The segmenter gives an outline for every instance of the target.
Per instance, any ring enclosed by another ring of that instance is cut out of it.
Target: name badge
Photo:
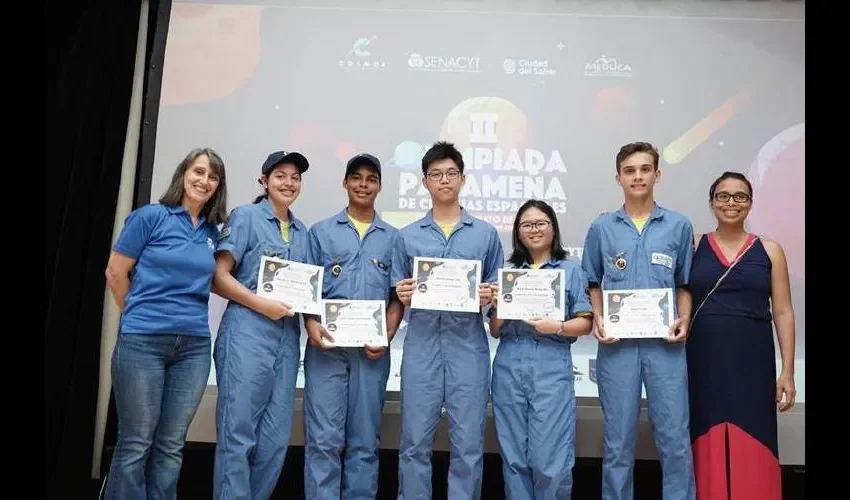
[[[673,268],[673,258],[665,254],[653,252],[651,255],[651,263],[661,265],[671,269]]]

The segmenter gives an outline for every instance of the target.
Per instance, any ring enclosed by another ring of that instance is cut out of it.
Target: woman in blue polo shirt
[[[499,293],[497,284],[493,285],[493,308],[489,311],[490,335],[501,339],[493,362],[492,397],[496,429],[502,459],[506,498],[531,499],[570,499],[572,486],[572,469],[575,461],[576,411],[573,369],[570,346],[579,337],[590,333],[592,326],[592,309],[587,290],[587,283],[579,264],[569,261],[561,245],[558,221],[552,208],[543,201],[529,200],[518,210],[513,227],[513,252],[508,261],[516,269],[563,269],[565,274],[563,295],[565,314],[563,319],[500,320],[495,310]]]
[[[182,461],[182,450],[188,429],[205,390],[210,368],[210,332],[208,324],[208,301],[215,268],[214,251],[218,224],[226,218],[226,195],[225,168],[222,160],[212,149],[194,149],[177,167],[169,187],[158,203],[141,207],[129,215],[111,253],[106,272],[107,284],[121,313],[120,331],[112,360],[112,380],[118,419],[118,437],[104,494],[107,499],[175,498]]]
[[[289,207],[298,198],[301,188],[301,176],[309,167],[307,159],[298,152],[278,151],[270,154],[261,169],[260,183],[266,191],[254,203],[234,209],[226,226],[222,229],[216,256],[217,266],[215,281],[216,293],[229,300],[218,331],[214,351],[218,391],[216,415],[217,441],[214,471],[214,499],[265,499],[271,496],[283,465],[291,433],[295,388],[300,358],[300,320],[285,304],[256,295],[257,281],[261,257],[270,256],[297,262],[310,263],[307,229],[292,213]]]

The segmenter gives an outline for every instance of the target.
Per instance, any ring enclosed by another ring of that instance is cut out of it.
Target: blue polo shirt
[[[346,210],[344,209],[336,215],[321,221],[312,226],[308,233],[313,265],[324,266],[323,299],[372,300],[382,300],[389,301],[395,284],[391,279],[392,257],[400,235],[399,231],[382,220],[377,214],[361,240],[357,230],[349,219]]]
[[[582,267],[590,284],[598,286],[605,290],[644,289],[653,288],[676,288],[688,285],[692,258],[692,246],[693,230],[690,221],[679,213],[655,205],[652,214],[640,233],[622,207],[615,212],[602,214],[593,221],[587,232],[582,259]]]
[[[209,336],[208,302],[215,269],[214,251],[218,230],[202,216],[197,227],[193,226],[190,215],[182,206],[167,206],[159,204],[150,204],[133,211],[127,218],[113,250],[136,261],[131,277],[131,281],[120,323],[121,333],[146,334],[177,334],[197,336]]]
[[[564,281],[566,290],[564,294],[565,300],[565,315],[563,322],[574,318],[581,314],[592,314],[592,309],[587,289],[587,281],[582,270],[577,263],[567,260],[550,260],[540,267],[540,269],[563,269],[565,274]],[[578,338],[559,335],[537,333],[536,328],[523,321],[517,320],[505,320],[500,329],[500,339],[512,336],[532,336],[540,341],[549,342],[574,343]],[[531,269],[527,262],[516,269]],[[491,308],[488,312],[488,318],[495,312]]]

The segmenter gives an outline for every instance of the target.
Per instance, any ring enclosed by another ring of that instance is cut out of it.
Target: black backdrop
[[[45,75],[45,162],[47,169],[45,224],[45,364],[44,397],[45,408],[44,461],[45,498],[96,498],[100,482],[90,478],[99,372],[100,338],[105,281],[104,270],[109,255],[131,99],[141,1],[90,0],[71,2],[50,2],[45,9],[44,71]],[[158,102],[164,35],[158,42],[154,31],[167,29],[171,1],[150,0],[149,9],[143,125],[139,156],[152,156],[153,132]],[[110,425],[104,444],[107,448],[115,444],[114,425]],[[110,411],[109,422],[114,424],[114,411]]]

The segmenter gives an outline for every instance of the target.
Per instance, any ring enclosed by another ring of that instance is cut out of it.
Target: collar
[[[655,202],[653,210],[648,220],[662,219],[666,212],[666,210]],[[619,219],[624,221],[630,218],[625,211],[625,205],[623,205],[613,214]]]
[[[181,205],[164,205],[169,214],[175,215],[183,213],[188,217],[189,215],[187,210]],[[206,217],[202,214],[199,215],[198,226],[199,226],[206,222]]]
[[[425,216],[422,220],[420,224],[421,227],[427,227],[433,225],[437,225],[433,217],[433,209],[429,209]],[[461,217],[460,222],[465,225],[473,225],[473,217],[461,206]]]
[[[389,229],[387,225],[380,217],[376,211],[372,222],[370,227],[374,227],[378,229],[384,230]],[[335,217],[336,222],[342,224],[348,224],[350,219],[347,212],[347,208],[343,208]]]
[[[258,203],[262,212],[267,220],[273,220],[278,219],[274,212],[268,199],[269,198],[265,198]],[[304,227],[300,220],[296,218],[293,214],[291,210],[288,210],[288,213],[290,225],[290,229],[303,230]]]
[[[543,265],[537,269],[552,268],[559,268],[559,261],[554,260],[550,257]],[[526,261],[521,264],[517,269],[531,269],[530,263]]]

